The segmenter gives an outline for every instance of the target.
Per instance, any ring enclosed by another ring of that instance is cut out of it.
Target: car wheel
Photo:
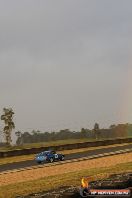
[[[62,162],[64,160],[64,156],[62,156],[61,159]]]
[[[50,158],[50,162],[52,163],[54,161],[53,158]]]
[[[36,162],[39,164],[41,164],[41,161]]]

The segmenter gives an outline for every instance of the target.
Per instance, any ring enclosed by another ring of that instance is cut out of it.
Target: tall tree
[[[81,133],[83,137],[86,137],[87,135],[87,129],[81,128]]]
[[[98,139],[99,126],[99,124],[97,123],[95,123],[93,131],[94,131],[96,139]]]
[[[18,145],[22,145],[23,143],[22,135],[21,131],[16,131],[15,134],[17,137],[16,144]]]
[[[3,131],[5,136],[6,143],[7,145],[11,145],[12,140],[11,139],[11,135],[12,131],[15,127],[15,125],[13,121],[13,117],[14,113],[12,109],[13,108],[3,108],[3,110],[4,114],[2,115],[1,116],[1,120],[3,120],[5,124]]]

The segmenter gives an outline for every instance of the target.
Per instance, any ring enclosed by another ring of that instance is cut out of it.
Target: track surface
[[[113,147],[99,149],[88,151],[77,153],[69,154],[65,156],[65,160],[78,159],[78,158],[87,157],[94,155],[102,154],[105,153],[114,152],[120,150],[128,149],[132,149],[132,144],[128,145],[121,146]],[[3,172],[4,171],[16,169],[29,167],[34,166],[36,166],[36,164],[35,160],[29,160],[25,161],[17,162],[5,164],[4,165],[0,165],[0,172]],[[63,154],[63,151],[62,152]]]

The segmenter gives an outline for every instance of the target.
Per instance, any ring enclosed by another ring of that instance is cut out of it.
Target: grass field
[[[0,165],[10,163],[18,162],[22,161],[33,160],[35,156],[35,154],[29,154],[31,155],[27,155],[17,156],[11,157],[1,158],[0,161]],[[118,144],[105,146],[92,147],[77,149],[67,150],[59,151],[62,153],[66,155],[69,154],[77,153],[86,151],[95,150],[103,148],[115,147],[117,146],[130,145],[130,143],[126,143],[122,144]]]
[[[71,173],[66,173],[59,175],[51,176],[43,178],[36,180],[14,184],[3,186],[0,187],[0,197],[3,198],[14,198],[19,195],[26,195],[31,193],[45,191],[53,189],[60,187],[64,185],[65,186],[73,185],[74,186],[80,186],[80,181],[83,176],[91,176],[95,179],[94,180],[107,177],[111,174],[114,173],[128,172],[132,171],[132,162],[128,162],[130,163],[125,163],[119,164],[115,166],[111,166],[106,168],[98,168],[83,170],[78,171],[74,171]]]
[[[83,138],[81,139],[74,139],[60,140],[45,142],[35,143],[25,144],[21,146],[16,146],[4,147],[0,147],[0,151],[16,150],[17,149],[32,148],[37,148],[46,146],[47,147],[61,145],[70,144],[79,143],[88,142],[108,140],[112,140],[114,139],[115,141],[115,138],[101,138],[97,140],[95,139]],[[121,138],[120,136],[119,138]],[[128,136],[127,138],[129,138]],[[126,139],[125,137],[124,139]]]

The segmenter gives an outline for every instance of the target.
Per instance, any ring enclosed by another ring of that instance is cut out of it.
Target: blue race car
[[[51,163],[55,161],[59,161],[59,160],[63,161],[65,156],[62,154],[58,154],[54,151],[46,151],[42,152],[36,155],[35,159],[38,164],[39,162],[39,164],[43,162],[51,162]]]

